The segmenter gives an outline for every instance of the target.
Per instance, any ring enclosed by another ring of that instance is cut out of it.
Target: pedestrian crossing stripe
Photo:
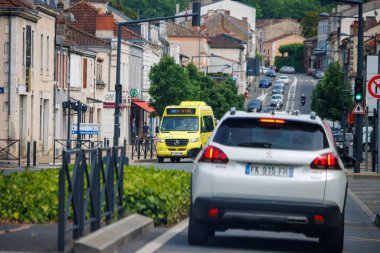
[[[355,114],[365,114],[363,107],[361,104],[362,103],[357,103],[353,109],[352,113]]]

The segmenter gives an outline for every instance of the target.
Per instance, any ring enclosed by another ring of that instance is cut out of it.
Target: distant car
[[[271,77],[276,77],[276,72],[273,70],[269,70],[266,74],[266,76]]]
[[[314,78],[318,79],[322,79],[324,76],[324,72],[319,70],[315,72],[314,77]]]
[[[284,96],[281,94],[273,94],[271,100],[270,105],[273,106],[278,106],[282,107],[283,105],[284,100]]]
[[[260,73],[265,75],[267,72],[268,71],[271,69],[267,67],[260,67]]]
[[[276,107],[272,106],[267,106],[263,108],[262,111],[262,112],[267,113],[272,113],[274,109],[275,111]]]
[[[270,80],[267,79],[269,78],[263,78],[261,79],[260,79],[259,83],[259,87],[262,88],[267,88],[271,86],[271,84]]]
[[[290,81],[288,76],[286,75],[281,75],[279,78],[279,80],[284,81],[282,82],[286,85],[289,85]]]
[[[279,94],[283,95],[284,93],[284,89],[280,86],[277,86],[273,87],[272,91],[272,95],[275,94]]]
[[[282,86],[280,87],[284,88],[284,83],[280,80],[275,80],[275,83],[274,81],[273,86]]]
[[[291,66],[284,66],[280,68],[280,72],[283,73],[293,74],[296,73],[295,70],[295,68]]]
[[[262,109],[262,101],[258,99],[256,99],[249,101],[249,102],[247,106],[247,111],[250,112],[255,112],[253,111],[260,112]]]

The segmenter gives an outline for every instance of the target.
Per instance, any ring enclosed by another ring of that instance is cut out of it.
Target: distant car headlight
[[[199,141],[199,140],[198,136],[197,138],[193,138],[189,140],[191,144],[192,143],[195,143]]]
[[[164,139],[160,138],[159,139],[158,137],[157,142],[162,143],[164,143]]]

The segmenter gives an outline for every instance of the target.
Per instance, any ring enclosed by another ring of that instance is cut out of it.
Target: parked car
[[[341,132],[333,134],[334,139],[338,148],[342,149],[340,150],[345,150],[345,152],[348,152],[348,150],[351,145],[352,148],[353,144],[353,134],[351,133],[345,133],[345,139],[343,133],[344,132]]]
[[[247,107],[247,111],[250,112],[255,112],[253,111],[260,112],[262,109],[262,101],[258,99],[254,99],[250,101],[249,100]]]
[[[275,80],[274,84],[273,82],[273,87],[278,86],[282,87],[283,89],[285,87],[283,82],[280,80]]]
[[[267,88],[271,86],[271,83],[269,79],[267,78],[261,78],[259,82],[259,87],[262,88]]]
[[[296,73],[295,68],[291,66],[284,66],[280,68],[280,72],[283,73],[293,74]]]
[[[260,67],[260,73],[265,75],[266,74],[268,70],[271,70],[267,67]]]
[[[276,72],[274,70],[270,70],[266,72],[266,76],[271,77],[276,77]]]
[[[285,85],[289,85],[290,81],[288,76],[286,75],[282,75],[279,77],[279,81],[280,79]]]
[[[328,126],[314,112],[309,115],[277,113],[250,113],[237,111],[233,108],[223,116],[208,143],[194,161],[191,183],[191,198],[188,233],[188,243],[198,245],[207,245],[209,238],[215,236],[216,231],[221,232],[231,229],[247,229],[302,233],[309,237],[319,238],[322,253],[342,253],[344,243],[344,213],[348,186],[345,169],[354,167],[354,158],[339,155]],[[194,152],[193,158],[198,153]]]
[[[315,71],[314,76],[314,78],[318,79],[322,79],[324,76],[324,72],[320,70],[316,70],[318,71]]]

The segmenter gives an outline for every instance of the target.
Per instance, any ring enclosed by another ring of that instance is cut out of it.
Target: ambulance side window
[[[207,132],[212,132],[214,128],[213,119],[211,116],[203,116],[202,119],[202,127],[204,127],[206,133]]]

